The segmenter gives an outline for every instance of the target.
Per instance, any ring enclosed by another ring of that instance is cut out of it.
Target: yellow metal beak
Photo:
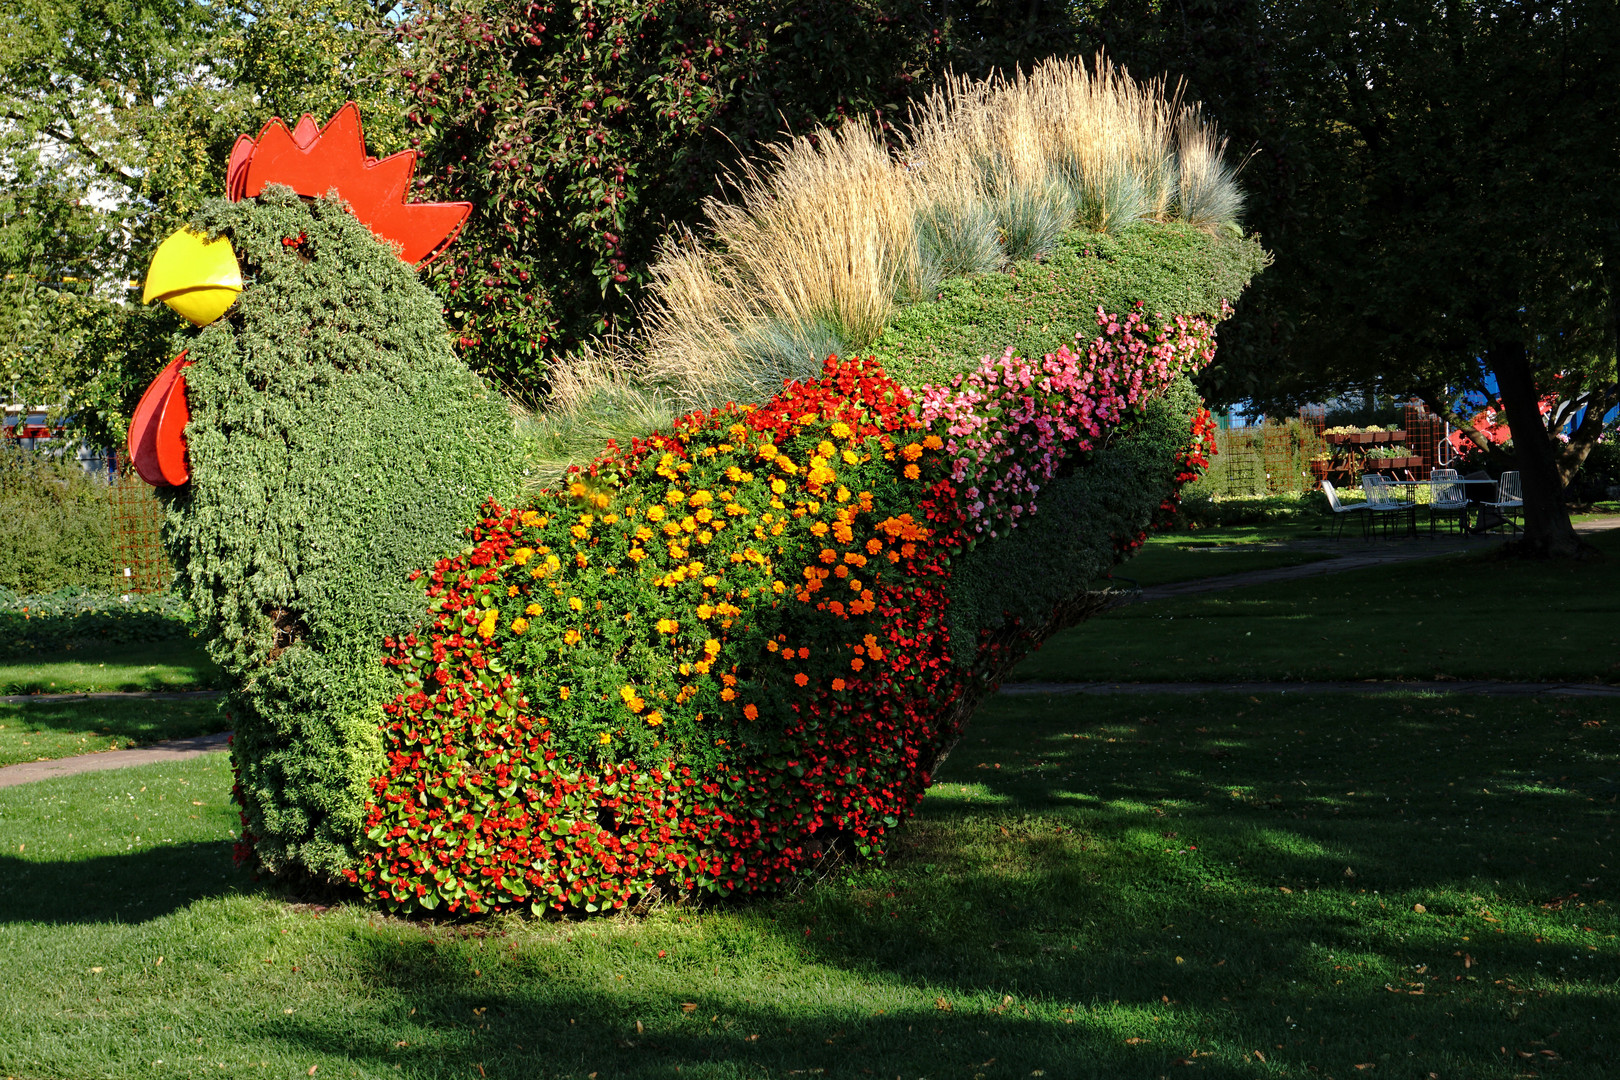
[[[227,311],[243,288],[240,267],[229,242],[222,237],[211,240],[196,232],[184,228],[171,235],[160,245],[150,265],[143,296],[143,304],[159,299],[196,326],[204,326],[214,322]]]

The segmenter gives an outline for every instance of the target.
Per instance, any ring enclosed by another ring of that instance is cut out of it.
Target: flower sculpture
[[[244,828],[240,853],[269,870],[347,880],[382,906],[403,912],[606,911],[654,894],[698,899],[769,891],[829,855],[877,855],[917,804],[976,704],[1044,636],[1113,602],[1094,583],[1168,514],[1211,448],[1208,420],[1186,378],[1213,357],[1216,314],[1094,310],[1095,327],[1047,355],[974,357],[949,381],[906,386],[872,359],[830,356],[818,377],[787,381],[769,400],[700,410],[603,453],[553,489],[526,493],[505,406],[451,354],[439,306],[410,270],[452,236],[466,209],[404,203],[410,157],[366,158],[357,117],[347,108],[317,135],[308,117],[290,130],[277,121],[232,153],[225,200],[205,206],[183,244],[195,282],[154,263],[157,294],[213,316],[154,387],[159,404],[138,416],[131,443],[152,442],[180,584],[208,628],[210,650],[235,682],[228,699]]]

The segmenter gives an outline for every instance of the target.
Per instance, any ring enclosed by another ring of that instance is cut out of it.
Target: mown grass
[[[1332,553],[1275,546],[1222,536],[1190,540],[1183,534],[1150,538],[1135,557],[1117,567],[1113,578],[1118,583],[1133,582],[1142,587],[1306,564],[1336,557]]]
[[[172,640],[116,644],[84,643],[72,650],[0,662],[0,694],[144,691],[177,691],[222,688],[223,675],[196,641]]]
[[[1055,636],[1015,670],[1011,679],[1033,681],[1196,681],[1394,679],[1620,680],[1620,620],[1616,619],[1620,582],[1620,530],[1587,537],[1605,557],[1580,563],[1534,563],[1502,558],[1496,549],[1129,606]]]
[[[0,766],[22,762],[63,758],[78,754],[123,749],[167,740],[215,733],[229,728],[217,699],[205,698],[199,700],[107,699],[55,702],[0,703]]]
[[[295,895],[252,882],[230,870],[229,767],[223,756],[0,790],[0,953],[9,959],[0,997],[0,1076],[187,1076],[708,1078],[847,1077],[1265,1077],[1605,1077],[1613,1072],[1620,976],[1613,851],[1620,764],[1620,705],[1608,701],[1534,702],[1407,695],[1370,700],[1288,695],[998,699],[982,710],[885,866],[844,868],[795,897],[767,903],[584,922],[411,923],[385,918],[335,896]]]

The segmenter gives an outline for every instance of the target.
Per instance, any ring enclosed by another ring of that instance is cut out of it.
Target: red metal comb
[[[232,201],[259,196],[267,183],[285,184],[302,196],[316,198],[334,191],[350,205],[357,218],[382,239],[401,245],[401,258],[413,265],[425,264],[442,252],[460,231],[472,209],[471,203],[407,203],[417,152],[408,149],[379,160],[366,156],[358,107],[350,101],[320,130],[310,114],[304,114],[291,129],[278,117],[264,127],[257,141],[243,134],[232,149],[227,168],[226,194]]]

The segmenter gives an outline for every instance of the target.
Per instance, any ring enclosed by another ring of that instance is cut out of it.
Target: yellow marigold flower
[[[905,478],[909,480],[915,480],[919,478],[920,474],[920,468],[915,464],[907,464],[903,470]]]
[[[577,539],[585,539],[588,534],[587,528],[582,525],[576,524],[570,527],[570,533]]]
[[[778,651],[780,647],[778,643],[774,641],[767,641],[766,645],[767,651],[774,653]]]
[[[570,597],[568,601],[569,608],[575,612],[583,611],[583,602],[581,598],[577,597]]]
[[[836,449],[833,444],[823,439],[818,445],[816,449],[818,454],[824,458],[829,457],[835,453]]]
[[[698,663],[694,665],[695,672],[700,675],[707,675],[711,668],[712,664],[707,660]]]
[[[689,505],[693,507],[701,507],[713,502],[713,496],[711,492],[705,489],[701,489],[692,494],[689,501]]]
[[[679,489],[671,487],[666,493],[665,500],[672,505],[678,505],[686,499],[686,494]]]
[[[705,603],[699,605],[696,609],[696,613],[700,619],[708,620],[714,613],[714,608],[710,605]]]
[[[539,514],[533,510],[529,510],[522,513],[520,517],[520,524],[526,527],[534,527],[537,523],[539,519]]]
[[[520,616],[513,621],[511,625],[511,631],[516,635],[521,635],[525,632],[529,625],[528,620]]]
[[[773,581],[772,588],[773,592],[779,595],[786,591],[785,583],[779,580]]]
[[[646,706],[645,700],[639,696],[634,696],[626,702],[626,706],[634,713],[640,713]]]
[[[661,725],[663,721],[661,714],[658,710],[651,710],[645,717],[647,724],[655,727]]]
[[[770,485],[770,489],[775,495],[780,495],[786,492],[786,485],[784,481],[779,478],[771,479]]]
[[[840,485],[836,492],[836,498],[838,502],[843,503],[849,501],[851,494],[847,487]]]
[[[559,699],[565,701],[569,699],[571,692],[570,688],[566,686],[558,686],[558,693]]]
[[[673,634],[678,631],[679,625],[677,620],[669,619],[659,619],[655,627],[659,632],[667,634]]]
[[[606,745],[612,743],[612,735],[608,732],[605,731],[599,734],[599,740],[602,745]]]
[[[715,639],[707,639],[704,645],[704,652],[712,656],[719,653],[721,646],[720,642]]]
[[[646,552],[642,549],[638,547],[633,547],[627,552],[627,556],[637,563],[646,557]]]
[[[622,700],[627,702],[636,696],[635,689],[632,685],[626,685],[620,688],[619,694]]]
[[[841,456],[844,462],[849,465],[854,465],[858,464],[860,460],[859,455],[852,451],[846,449],[842,451]]]
[[[522,547],[513,552],[512,557],[512,562],[516,565],[521,566],[525,565],[534,553],[533,548]]]
[[[848,439],[852,434],[851,429],[844,423],[840,421],[833,424],[831,428],[831,433],[835,438],[842,439]]]
[[[487,639],[492,635],[498,623],[500,613],[497,608],[491,608],[486,611],[477,628],[478,635]]]
[[[697,511],[694,517],[697,522],[702,523],[707,523],[714,517],[713,512],[705,506]]]
[[[577,644],[581,639],[580,633],[575,629],[570,629],[564,632],[564,640],[566,644],[571,645]]]
[[[666,513],[664,507],[660,505],[655,504],[647,508],[646,515],[648,520],[656,523],[664,518]]]
[[[583,483],[576,481],[571,483],[568,489],[570,495],[575,498],[580,498],[587,494],[587,490]]]
[[[712,575],[707,575],[702,580],[702,584],[709,588],[714,588],[718,586],[719,582],[719,577]]]
[[[544,613],[541,605],[537,603],[530,603],[524,610],[524,614],[530,616],[538,616]]]
[[[789,457],[783,456],[777,459],[775,463],[780,469],[789,475],[794,475],[798,471],[798,467]]]

